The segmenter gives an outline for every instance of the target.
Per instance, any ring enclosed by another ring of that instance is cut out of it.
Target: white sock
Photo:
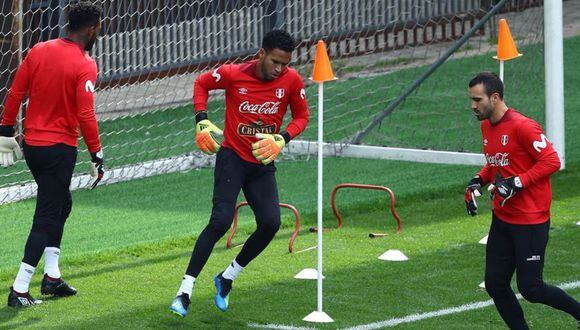
[[[222,275],[225,279],[228,279],[233,281],[244,268],[237,263],[235,259],[234,259],[230,265],[225,270]]]
[[[30,283],[36,267],[30,265],[22,262],[16,278],[13,285],[14,290],[19,293],[24,293],[28,292]]]
[[[185,293],[191,298],[193,288],[196,278],[189,275],[184,275],[181,285],[178,291],[176,296],[183,294],[181,293]]]
[[[45,263],[44,269],[44,273],[48,275],[49,277],[57,279],[61,277],[61,274],[59,268],[59,263],[60,249],[55,247],[46,247],[44,251]]]

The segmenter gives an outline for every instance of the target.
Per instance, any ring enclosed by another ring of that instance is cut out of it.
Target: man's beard
[[[87,51],[91,51],[95,43],[96,39],[91,39],[93,40],[89,40],[85,46],[84,50],[85,49]]]

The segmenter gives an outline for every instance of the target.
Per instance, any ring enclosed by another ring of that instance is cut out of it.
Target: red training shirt
[[[90,152],[98,152],[101,148],[97,123],[94,108],[94,87],[97,76],[97,67],[95,62],[84,49],[74,42],[64,39],[56,39],[37,43],[30,51],[18,69],[7,97],[1,124],[11,126],[15,124],[17,115],[24,96],[28,94],[29,101],[24,122],[26,144],[33,146],[48,146],[60,143],[75,147],[78,143],[78,127],[80,126],[84,140]]]
[[[292,119],[286,127],[286,131],[293,139],[305,129],[309,119],[309,113],[303,81],[299,74],[294,70],[290,68],[285,69],[277,78],[271,81],[260,80],[255,73],[257,61],[255,60],[246,63],[235,65],[230,64],[221,66],[213,71],[202,74],[195,80],[193,101],[195,111],[198,112],[207,110],[208,90],[224,89],[226,108],[223,146],[232,149],[246,162],[259,163],[253,155],[251,145],[256,140],[255,133],[279,134],[288,105],[290,104]]]
[[[492,125],[488,119],[481,122],[481,128],[483,140],[483,148],[486,160],[486,164],[478,174],[485,184],[494,182],[498,171],[505,178],[513,176],[519,176],[524,187],[501,207],[496,199],[493,203],[493,210],[497,217],[508,223],[521,225],[538,224],[546,222],[550,217],[550,207],[552,195],[550,180],[550,175],[560,169],[560,159],[538,123],[531,119],[510,108],[496,125]]]

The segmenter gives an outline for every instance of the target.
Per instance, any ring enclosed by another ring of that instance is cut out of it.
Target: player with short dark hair
[[[468,184],[465,194],[465,201],[468,214],[474,217],[477,213],[476,196],[480,196],[482,187],[490,183],[493,200],[493,212],[486,250],[485,283],[486,290],[492,298],[501,317],[511,329],[528,329],[522,309],[510,285],[511,279],[515,271],[517,275],[517,286],[523,297],[530,302],[545,304],[568,313],[578,320],[580,319],[580,304],[562,290],[543,281],[544,258],[549,235],[550,219],[551,189],[550,176],[560,168],[560,159],[537,122],[506,106],[503,99],[503,83],[494,73],[482,72],[469,82],[469,93],[471,100],[471,108],[481,125],[486,164]]]
[[[23,98],[28,95],[28,105],[24,122],[25,131],[23,145],[25,159],[38,187],[33,224],[26,243],[22,263],[8,297],[8,306],[14,307],[35,305],[41,302],[29,295],[29,284],[42,255],[45,256],[44,276],[41,285],[42,295],[67,296],[75,295],[77,291],[63,280],[59,268],[60,247],[65,223],[72,209],[72,200],[69,188],[77,157],[78,126],[91,155],[91,173],[95,179],[92,188],[100,181],[104,173],[100,140],[94,107],[94,88],[97,76],[97,65],[87,52],[95,43],[101,28],[101,9],[89,2],[80,2],[70,6],[68,17],[69,23],[67,37],[38,43],[31,49],[18,69],[7,97],[0,125],[0,166],[9,166],[13,164],[13,153],[20,154],[20,148],[14,136],[14,126]]]
[[[303,81],[296,71],[288,67],[295,46],[292,38],[286,31],[274,30],[265,35],[256,60],[237,65],[223,65],[214,71],[202,74],[196,80],[194,86],[194,103],[197,133],[196,141],[199,148],[207,154],[217,153],[214,178],[213,206],[209,223],[201,233],[196,243],[182,283],[169,310],[182,316],[186,315],[195,281],[208,259],[216,242],[225,234],[232,224],[237,197],[242,190],[255,215],[257,229],[248,239],[237,256],[225,270],[214,278],[216,289],[215,304],[222,312],[227,310],[232,282],[243,269],[266,248],[280,227],[280,212],[274,162],[284,146],[304,130],[309,119],[309,114]],[[224,139],[220,146],[211,134],[222,134],[222,131],[210,122],[206,111],[209,90],[224,89],[226,93],[226,103]],[[292,118],[283,131],[281,127],[288,105],[291,109]]]

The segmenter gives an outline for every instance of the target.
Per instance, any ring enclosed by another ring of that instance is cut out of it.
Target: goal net
[[[479,0],[335,0],[260,1],[222,0],[153,1],[101,0],[103,11],[103,31],[92,53],[99,69],[96,97],[96,108],[107,167],[106,183],[135,179],[153,175],[212,165],[214,159],[199,152],[195,146],[195,126],[191,102],[193,82],[196,76],[223,63],[242,62],[253,58],[265,33],[274,28],[289,30],[299,43],[292,64],[305,78],[312,119],[306,131],[288,146],[283,161],[305,160],[316,152],[317,112],[316,87],[309,82],[317,40],[325,40],[338,81],[326,84],[324,124],[326,150],[330,155],[474,164],[482,162],[478,123],[468,108],[467,83],[478,71],[498,71],[499,63],[494,60],[498,18],[507,18],[522,57],[508,62],[505,68],[506,102],[541,123],[544,119],[543,8],[540,0],[483,1]],[[4,104],[6,94],[19,63],[35,43],[65,35],[65,16],[69,0],[45,1],[3,2],[0,8],[0,104]],[[33,196],[36,188],[24,162],[20,159],[14,167],[0,171],[0,204]],[[87,175],[89,157],[83,142],[79,140],[79,157],[72,189],[86,187],[90,181]],[[219,126],[223,126],[224,95],[218,92],[211,95],[208,111],[210,118]],[[498,2],[504,3],[494,15],[487,15]],[[449,52],[465,36],[465,41],[454,52]]]

